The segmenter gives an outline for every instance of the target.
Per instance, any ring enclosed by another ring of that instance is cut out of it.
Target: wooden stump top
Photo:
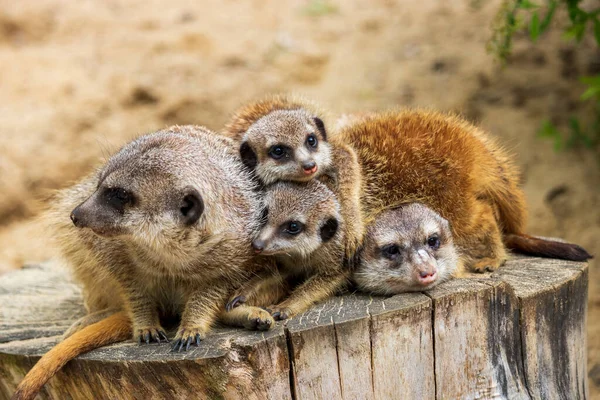
[[[92,351],[68,363],[46,386],[41,398],[140,398],[313,399],[378,399],[417,398],[421,399],[556,398],[587,398],[586,348],[587,264],[538,258],[515,257],[495,273],[479,274],[447,282],[428,292],[402,294],[387,298],[355,293],[333,298],[267,332],[251,332],[238,329],[216,328],[199,347],[184,353],[172,353],[168,344],[139,346],[134,343],[121,343]],[[45,264],[29,266],[0,277],[0,398],[9,398],[19,381],[44,353],[58,342],[60,334],[84,313],[79,289],[59,265]]]

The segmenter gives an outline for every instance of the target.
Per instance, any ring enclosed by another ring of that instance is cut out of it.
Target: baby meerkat
[[[353,272],[353,278],[359,289],[376,294],[388,295],[406,292],[427,290],[448,279],[462,269],[460,257],[454,244],[451,230],[448,221],[429,208],[419,203],[412,203],[393,209],[387,210],[380,214],[375,221],[368,226],[358,264]]]
[[[230,310],[242,303],[269,308],[275,319],[285,319],[304,311],[313,304],[332,295],[347,284],[349,274],[344,265],[344,222],[341,217],[339,204],[333,192],[319,181],[311,181],[304,184],[285,182],[277,183],[266,188],[264,199],[263,225],[258,234],[252,242],[252,247],[261,255],[274,257],[277,261],[278,269],[277,273],[267,272],[260,274],[242,286],[226,307]],[[290,296],[281,302],[282,298],[291,292]],[[297,287],[292,288],[294,282],[299,282]]]
[[[97,173],[59,194],[50,218],[63,254],[76,279],[83,284],[84,302],[89,314],[74,325],[65,340],[44,356],[20,384],[13,399],[30,399],[53,374],[72,357],[96,347],[131,337],[139,343],[168,341],[160,319],[172,316],[182,318],[174,342],[174,349],[185,350],[202,340],[219,315],[228,323],[257,328],[270,325],[273,319],[266,311],[250,307],[230,313],[223,312],[223,307],[232,292],[270,260],[257,258],[249,245],[259,229],[259,219],[262,207],[250,175],[240,162],[230,140],[213,134],[202,127],[175,127],[141,137],[126,145]]]
[[[585,250],[576,245],[539,239],[524,234],[526,219],[526,206],[523,192],[519,186],[519,171],[505,152],[481,130],[457,117],[429,111],[407,110],[366,115],[340,124],[339,138],[353,147],[363,170],[363,190],[361,200],[366,224],[376,223],[379,213],[406,203],[419,202],[429,207],[450,222],[453,238],[465,268],[476,271],[495,270],[507,259],[506,247],[529,254],[575,260],[585,260],[591,257]]]
[[[278,96],[245,105],[236,112],[222,133],[239,143],[240,155],[244,164],[255,173],[258,179],[266,185],[279,181],[308,181],[318,177],[327,171],[332,165],[332,149],[328,141],[325,125],[316,107],[307,101]]]

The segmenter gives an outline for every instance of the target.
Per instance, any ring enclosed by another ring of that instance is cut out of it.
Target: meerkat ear
[[[257,164],[257,158],[256,154],[247,142],[243,142],[240,147],[240,154],[242,161],[245,166],[251,170],[254,170]]]
[[[314,117],[313,119],[316,126],[325,141],[327,140],[327,135],[324,123],[319,117]]]
[[[181,202],[179,210],[183,219],[183,223],[187,226],[191,225],[198,221],[204,210],[204,204],[203,200],[201,196],[195,188],[189,187],[185,189],[183,198]]]
[[[320,231],[321,238],[322,242],[326,242],[332,239],[335,235],[338,229],[338,221],[334,218],[329,218],[321,228]]]

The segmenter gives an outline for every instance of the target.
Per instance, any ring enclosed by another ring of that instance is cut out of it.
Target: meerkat
[[[333,191],[340,203],[342,217],[346,224],[346,257],[351,258],[360,244],[364,233],[364,227],[360,203],[361,183],[360,165],[352,148],[328,133],[325,122],[327,118],[318,106],[307,100],[296,97],[284,96],[272,96],[243,106],[235,113],[221,134],[233,139],[239,147],[239,153],[243,162],[261,184],[266,185],[281,181],[306,182],[318,178]]]
[[[304,183],[280,182],[267,187],[264,196],[263,225],[251,246],[261,255],[273,257],[277,260],[278,270],[274,273],[268,271],[255,277],[240,288],[227,305],[227,309],[232,310],[241,303],[268,308],[276,319],[283,320],[306,310],[313,304],[329,297],[345,287],[348,282],[349,272],[344,264],[345,244],[345,228],[336,196],[327,186],[316,180]]]
[[[407,292],[428,290],[462,272],[462,266],[460,256],[456,248],[449,223],[437,213],[428,207],[418,203],[410,203],[394,209],[387,210],[378,215],[375,221],[369,225],[359,255],[359,260],[353,272],[353,279],[359,289],[366,292],[383,295],[389,295]]]
[[[98,172],[59,194],[49,218],[64,257],[77,280],[83,284],[84,302],[88,313],[67,332],[66,339],[43,357],[18,386],[13,399],[31,399],[51,376],[70,359],[93,348],[132,337],[139,343],[163,342],[168,340],[160,320],[170,316],[180,317],[181,321],[172,348],[180,351],[200,342],[219,316],[229,324],[261,329],[275,323],[269,313],[256,307],[245,307],[232,313],[222,312],[231,293],[252,275],[270,263],[268,259],[254,255],[250,244],[260,226],[261,201],[248,172],[240,162],[230,140],[216,135],[201,127],[174,127],[138,138],[123,147]]]
[[[539,239],[524,234],[527,214],[524,194],[519,185],[519,171],[505,151],[480,129],[457,117],[429,111],[406,110],[368,115],[340,124],[339,138],[354,148],[362,168],[363,186],[361,201],[366,225],[375,223],[382,212],[407,203],[416,202],[422,203],[450,222],[453,238],[463,265],[468,269],[479,272],[497,269],[507,258],[506,248],[534,255],[576,260],[585,260],[591,257],[584,249],[576,245]]]

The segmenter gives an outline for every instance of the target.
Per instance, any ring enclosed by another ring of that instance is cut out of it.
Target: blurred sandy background
[[[398,106],[424,106],[460,112],[500,138],[522,165],[531,215],[528,229],[535,234],[560,237],[576,242],[600,256],[600,169],[592,153],[583,151],[555,153],[551,144],[534,137],[542,120],[548,117],[560,125],[580,106],[578,99],[583,89],[576,78],[600,71],[600,53],[591,43],[577,46],[564,42],[556,29],[533,46],[526,37],[518,37],[509,66],[503,70],[485,50],[500,1],[342,1],[327,4],[320,1],[120,1],[0,0],[0,273],[50,256],[35,218],[44,205],[43,196],[74,181],[133,136],[175,124],[197,123],[219,130],[233,110],[243,102],[267,93],[295,91],[313,98],[336,113]],[[596,261],[590,267],[589,357],[591,395],[600,395],[600,272]]]

